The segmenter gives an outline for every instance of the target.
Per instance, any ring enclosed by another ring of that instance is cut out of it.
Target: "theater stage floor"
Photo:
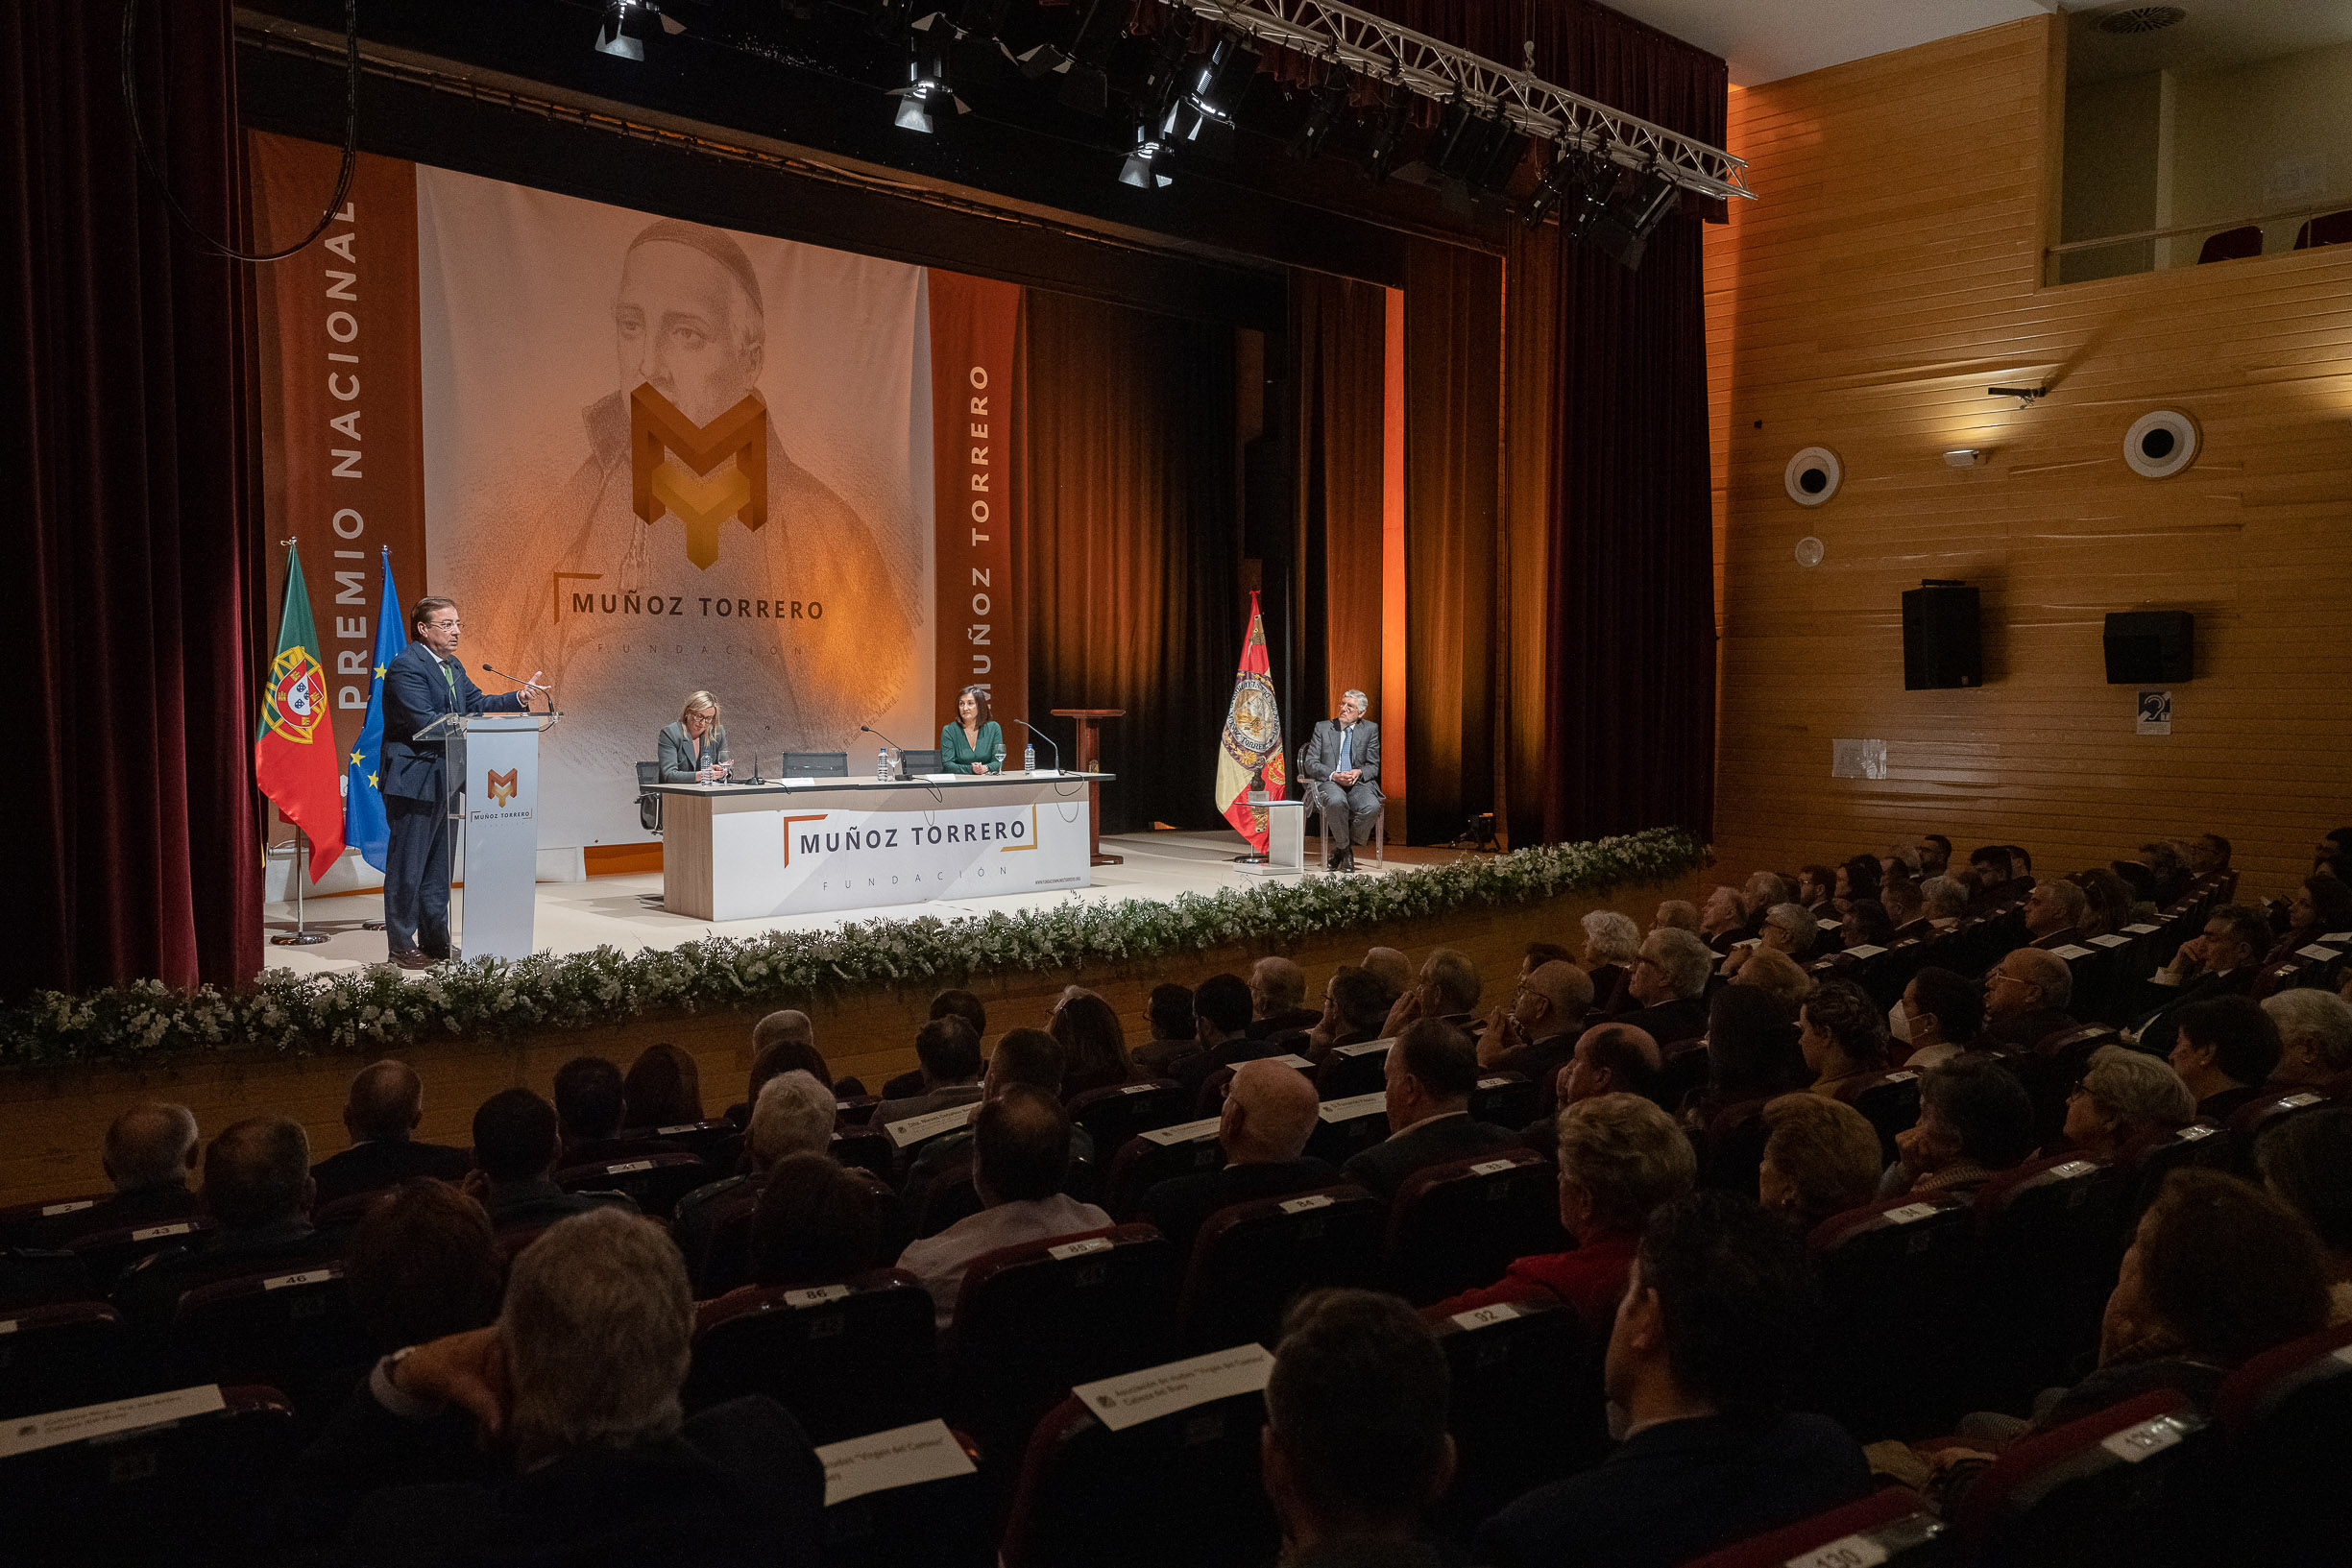
[[[1094,883],[1087,888],[884,906],[863,912],[833,913],[715,923],[665,911],[660,872],[592,877],[584,881],[540,884],[536,891],[536,934],[540,947],[563,955],[609,945],[626,951],[668,948],[711,936],[749,936],[771,930],[826,930],[851,920],[908,920],[928,916],[945,919],[1044,908],[1075,899],[1097,904],[1138,899],[1170,902],[1179,895],[1297,880],[1249,875],[1231,859],[1245,846],[1233,832],[1214,832],[1104,835],[1104,852],[1125,856],[1125,864],[1094,867]],[[306,974],[349,970],[385,960],[385,938],[362,925],[381,918],[381,893],[372,890],[307,901],[308,927],[330,937],[325,944],[298,947],[265,945],[265,965]],[[1372,860],[1369,845],[1357,857],[1364,876],[1411,865],[1450,863],[1467,853],[1447,849],[1411,849],[1391,844],[1385,864]],[[265,929],[271,936],[296,929],[294,905],[283,903],[265,905]],[[462,889],[457,938],[463,947]],[[1328,875],[1317,867],[1304,877]]]

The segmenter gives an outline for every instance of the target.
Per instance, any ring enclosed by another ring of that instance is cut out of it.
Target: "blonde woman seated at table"
[[[657,745],[660,781],[665,784],[710,783],[725,778],[731,766],[725,732],[720,721],[720,706],[708,690],[696,690],[686,699],[680,720],[665,727],[660,733]]]
[[[941,766],[947,773],[1002,773],[1006,753],[1000,726],[991,718],[988,693],[975,685],[962,689],[957,701],[958,719],[943,726],[940,736]]]

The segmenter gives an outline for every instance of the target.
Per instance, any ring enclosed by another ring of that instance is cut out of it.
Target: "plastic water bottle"
[[[887,747],[878,748],[877,781],[887,782],[890,778]]]
[[[1024,772],[1032,773],[1036,771],[1036,760],[1034,746],[1032,743],[1024,746]]]

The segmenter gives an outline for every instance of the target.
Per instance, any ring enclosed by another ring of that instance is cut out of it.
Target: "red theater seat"
[[[1253,1391],[1195,1406],[1113,1432],[1075,1398],[1064,1400],[1042,1418],[1027,1447],[999,1558],[1002,1568],[1202,1568],[1206,1564],[1271,1563],[1280,1544],[1277,1526],[1260,1478],[1264,1399]]]
[[[2156,1549],[2170,1512],[2161,1506],[2167,1482],[2206,1424],[2176,1391],[2161,1389],[2017,1442],[1969,1486],[1952,1517],[1953,1531],[1976,1568],[2126,1568],[2168,1557]]]
[[[1158,1182],[1219,1169],[1224,1163],[1224,1153],[1218,1137],[1218,1117],[1212,1116],[1160,1129],[1152,1136],[1137,1136],[1119,1147],[1110,1163],[1105,1208],[1115,1218],[1128,1219],[1135,1214],[1145,1194]]]
[[[816,1445],[907,1425],[940,1413],[932,1298],[910,1277],[895,1269],[882,1269],[830,1285],[761,1288],[700,1305],[685,1398],[691,1411],[747,1394],[768,1394],[792,1411]]]
[[[0,1420],[109,1401],[133,1393],[137,1380],[133,1337],[113,1308],[102,1302],[83,1301],[34,1308],[0,1317]]]
[[[1685,1568],[1784,1568],[1795,1563],[1809,1568],[1858,1568],[1886,1564],[1903,1568],[1949,1560],[1945,1524],[1924,1508],[1917,1493],[1892,1486],[1855,1503],[1712,1552],[1686,1564]]]
[[[1241,1203],[1216,1212],[1203,1224],[1196,1237],[1178,1309],[1178,1350],[1188,1355],[1255,1340],[1273,1346],[1287,1304],[1301,1291],[1325,1286],[1370,1287],[1377,1283],[1387,1211],[1377,1198],[1360,1187],[1346,1184],[1286,1197]]]
[[[630,1197],[644,1215],[667,1220],[680,1197],[714,1179],[711,1168],[691,1153],[671,1152],[596,1162],[555,1171],[554,1180],[566,1193],[618,1192]]]
[[[1975,1332],[1971,1319],[1976,1249],[1971,1198],[1962,1194],[1891,1197],[1824,1220],[1808,1242],[1825,1300],[1832,1305],[1819,1359],[1814,1408],[1841,1419],[1863,1442],[1889,1437],[1910,1439],[1945,1432],[1959,1412],[1961,1378]]]
[[[1976,1192],[1974,1207],[1979,1255],[1975,1278],[1976,1343],[1983,1353],[1977,1392],[1997,1409],[2022,1409],[2042,1388],[2070,1382],[2076,1360],[2097,1352],[2103,1311],[2117,1278],[2133,1186],[2128,1172],[2077,1156],[2064,1155],[2026,1163],[1991,1178]]]
[[[1132,1137],[1182,1121],[1188,1107],[1182,1087],[1175,1079],[1159,1078],[1104,1087],[1079,1095],[1068,1103],[1071,1121],[1087,1132],[1097,1150],[1117,1150]]]
[[[303,1415],[306,1432],[357,1385],[374,1355],[359,1328],[339,1263],[219,1281],[191,1289],[179,1299],[169,1335],[169,1361],[177,1383],[261,1384],[283,1390]]]
[[[1468,1535],[1487,1517],[1522,1493],[1597,1462],[1609,1442],[1599,1367],[1603,1343],[1586,1335],[1574,1311],[1546,1294],[1443,1316],[1431,1308],[1422,1313],[1449,1366],[1448,1426],[1458,1450],[1457,1476],[1433,1521],[1443,1533]]]
[[[1568,1242],[1558,1221],[1557,1169],[1542,1156],[1525,1148],[1506,1148],[1491,1154],[1443,1163],[1417,1171],[1400,1186],[1392,1204],[1383,1251],[1384,1273],[1390,1289],[1420,1307],[1500,1279],[1515,1258],[1564,1250]]]

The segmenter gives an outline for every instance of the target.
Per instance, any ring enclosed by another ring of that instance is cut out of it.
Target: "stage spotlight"
[[[1217,36],[1208,56],[1186,75],[1180,94],[1166,118],[1165,127],[1174,142],[1214,157],[1230,158],[1233,149],[1234,112],[1255,69],[1257,58],[1244,35],[1229,30]]]
[[[654,34],[662,20],[658,6],[651,0],[607,0],[594,44],[595,51],[641,62],[644,60],[644,42]]]
[[[1564,194],[1582,185],[1585,167],[1581,154],[1562,144],[1554,143],[1549,164],[1527,199],[1520,204],[1519,214],[1525,225],[1531,229],[1540,227]]]
[[[1121,183],[1146,190],[1163,187],[1172,182],[1171,177],[1161,172],[1161,167],[1172,159],[1173,148],[1159,137],[1159,120],[1140,122],[1136,130],[1136,145],[1126,159],[1119,179]]]
[[[908,35],[908,85],[891,93],[901,100],[894,118],[897,127],[928,134],[934,130],[931,111],[934,106],[949,104],[960,114],[969,109],[952,91],[950,51],[955,33],[942,12],[933,12],[910,23]]]
[[[1639,268],[1648,240],[1676,204],[1680,190],[1663,172],[1654,167],[1641,174],[1629,197],[1612,201],[1582,226],[1578,236],[1631,271]]]
[[[1401,84],[1389,84],[1387,107],[1363,164],[1368,175],[1375,182],[1384,182],[1394,168],[1399,146],[1414,101],[1413,92]]]
[[[1287,156],[1302,160],[1314,158],[1346,111],[1356,80],[1355,72],[1335,60],[1329,63],[1323,83],[1319,87],[1305,122],[1286,146]]]

